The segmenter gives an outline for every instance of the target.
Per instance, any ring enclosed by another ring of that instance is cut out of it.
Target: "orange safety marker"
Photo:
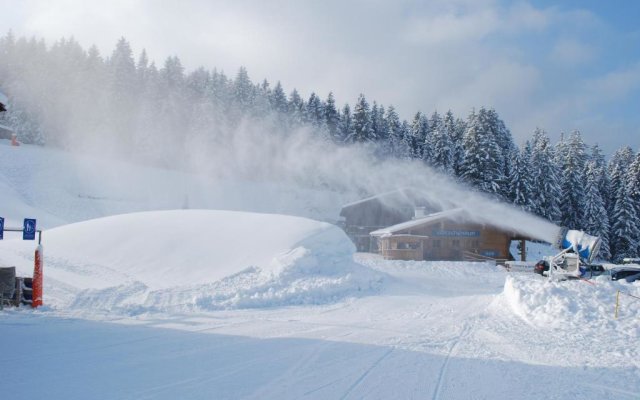
[[[11,137],[11,146],[20,146],[20,144],[17,140],[17,136],[16,134],[12,134]]]
[[[43,305],[43,249],[41,245],[38,245],[35,251],[34,264],[34,270],[32,286],[32,307],[35,308],[39,306]]]

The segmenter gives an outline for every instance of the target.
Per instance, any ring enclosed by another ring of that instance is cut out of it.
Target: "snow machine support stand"
[[[34,255],[34,268],[32,286],[32,300],[31,305],[33,309],[43,305],[43,247],[41,243],[42,241],[42,229],[37,229],[36,231],[38,235],[38,243]],[[24,232],[24,228],[4,228],[4,232]]]

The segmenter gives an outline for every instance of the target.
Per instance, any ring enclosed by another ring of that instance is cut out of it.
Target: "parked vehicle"
[[[610,269],[611,280],[617,281],[625,279],[624,280],[630,283],[630,282],[639,281],[640,279],[640,265],[636,264],[629,264],[627,265],[621,265]]]

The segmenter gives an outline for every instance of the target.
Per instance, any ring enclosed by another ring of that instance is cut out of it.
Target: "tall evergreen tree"
[[[438,170],[446,174],[453,174],[453,155],[451,138],[447,129],[444,121],[437,112],[434,112],[430,120],[429,126],[430,130],[431,160],[431,165]]]
[[[410,155],[410,149],[406,137],[407,133],[405,132],[401,121],[393,106],[389,106],[386,111],[386,120],[388,132],[387,136],[388,140],[389,154],[395,157],[402,158],[408,158]]]
[[[339,135],[339,142],[348,143],[353,143],[355,138],[355,133],[352,114],[349,105],[345,104],[342,110],[341,115],[340,121],[338,129]]]
[[[353,141],[361,143],[367,142],[371,142],[375,140],[371,126],[371,122],[370,107],[363,94],[361,93],[354,109],[353,116],[354,137]]]
[[[132,134],[134,127],[137,102],[137,84],[136,69],[130,45],[125,38],[120,38],[113,52],[108,64],[111,75],[110,96],[111,101],[110,106],[113,119],[112,124],[114,131],[118,138],[119,143],[126,149],[131,148]]]
[[[608,165],[609,189],[609,202],[608,200],[610,220],[612,218],[613,210],[616,201],[616,197],[621,187],[624,183],[626,178],[626,174],[629,169],[634,158],[634,152],[628,145],[617,150],[613,155]]]
[[[515,152],[513,156],[512,167],[509,178],[511,191],[509,198],[511,202],[526,211],[530,211],[533,207],[532,200],[533,196],[532,183],[532,169],[531,165],[532,149],[530,141],[527,141],[520,152]]]
[[[340,116],[338,110],[336,109],[334,97],[332,92],[330,92],[325,103],[324,112],[324,122],[327,128],[329,136],[336,142],[341,142],[340,137],[339,131]]]
[[[640,235],[638,232],[639,228],[639,223],[637,214],[631,200],[630,191],[627,182],[623,182],[618,188],[615,199],[611,224],[612,232],[611,250],[613,262],[621,262],[623,258],[630,257],[637,257],[637,252],[638,244],[636,240]]]
[[[539,129],[535,129],[532,141],[531,172],[531,185],[532,189],[531,208],[534,213],[552,222],[556,223],[560,222],[561,214],[559,206],[561,193],[559,175],[559,169],[556,163],[556,158],[554,150],[546,133]]]
[[[637,245],[635,252],[635,256],[640,255],[640,152],[635,155],[634,161],[633,161],[630,166],[625,177],[627,182],[629,199],[634,209],[636,216],[636,225],[638,228],[637,232],[638,236],[634,238]]]
[[[607,210],[599,188],[601,177],[598,164],[594,159],[587,163],[586,172],[585,197],[583,202],[584,206],[581,216],[583,220],[583,229],[588,233],[600,237],[601,241],[601,245],[598,257],[606,260],[610,258],[611,254],[609,248],[609,232],[610,228]]]
[[[506,179],[503,173],[503,166],[501,150],[492,132],[486,110],[482,107],[478,113],[472,112],[468,119],[467,128],[464,138],[465,157],[461,166],[461,178],[472,186],[477,188],[481,191],[501,197],[504,196],[503,191],[504,183]]]
[[[459,125],[462,121],[457,122],[451,110],[448,110],[444,117],[444,124],[445,130],[449,138],[451,144],[452,166],[452,171],[455,176],[458,176],[460,166],[464,158],[464,151],[463,142],[464,128],[460,129]]]
[[[562,217],[562,225],[572,229],[583,230],[583,222],[581,215],[584,208],[583,200],[584,196],[584,177],[586,154],[586,147],[578,131],[574,131],[571,135],[564,149],[565,153],[561,158],[562,162],[561,196],[562,200],[560,206]]]
[[[304,101],[295,88],[290,94],[289,103],[289,112],[293,125],[297,127],[301,126],[304,122],[305,118],[305,106]]]
[[[425,141],[428,135],[429,131],[428,120],[421,112],[417,112],[414,117],[411,124],[410,128],[410,132],[413,138],[414,146],[412,149],[412,157],[416,159],[423,159],[424,147]]]

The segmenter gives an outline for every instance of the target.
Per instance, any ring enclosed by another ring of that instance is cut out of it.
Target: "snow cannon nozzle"
[[[559,240],[555,244],[558,248],[565,249],[570,249],[577,254],[588,263],[590,263],[594,260],[598,253],[601,245],[601,240],[599,237],[593,236],[581,231],[573,230],[563,227],[559,234]]]

